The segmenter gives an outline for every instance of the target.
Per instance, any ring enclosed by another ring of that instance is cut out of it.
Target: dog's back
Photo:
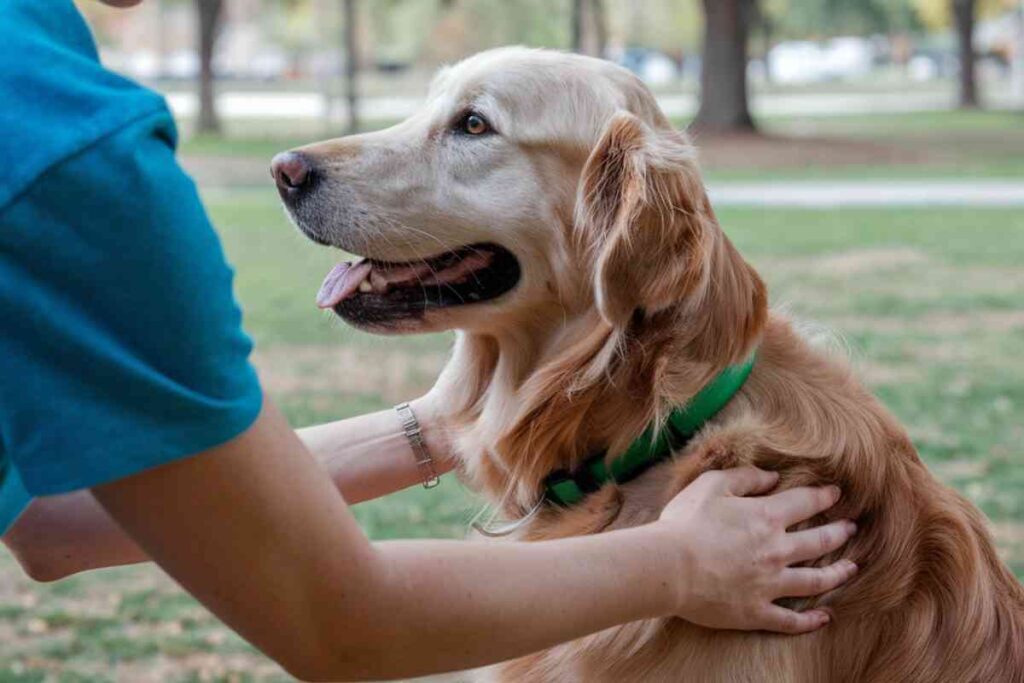
[[[784,320],[769,321],[755,369],[743,390],[715,422],[704,429],[676,459],[613,491],[610,486],[592,495],[584,504],[569,510],[550,509],[525,529],[525,537],[535,539],[594,533],[655,520],[662,504],[704,470],[747,464],[782,473],[781,487],[837,483],[846,494],[828,517],[857,519],[859,534],[837,555],[821,558],[824,565],[843,555],[862,568],[852,582],[821,598],[791,601],[798,606],[826,605],[835,615],[830,626],[803,637],[709,630],[675,619],[629,624],[502,666],[500,680],[515,681],[807,681],[905,682],[909,683],[1024,682],[1024,590],[998,557],[982,514],[954,490],[939,483],[925,468],[899,424],[855,380],[844,363],[810,348]]]

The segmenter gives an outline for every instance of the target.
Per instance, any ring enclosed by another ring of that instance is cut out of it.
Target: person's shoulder
[[[5,181],[0,187],[0,207],[5,206],[49,168],[135,120],[167,110],[163,98],[158,94],[104,68],[101,64],[89,29],[71,0],[3,0],[0,4],[0,39],[7,53],[17,58],[0,60],[0,129],[0,157],[6,161]]]

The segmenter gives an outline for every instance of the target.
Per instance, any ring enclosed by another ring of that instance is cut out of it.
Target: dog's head
[[[709,237],[674,219],[709,211],[688,140],[668,123],[645,86],[629,72],[605,61],[548,51],[507,48],[482,53],[439,73],[422,110],[402,123],[382,131],[314,144],[277,156],[273,167],[282,197],[297,226],[311,238],[365,258],[335,268],[325,282],[319,301],[353,324],[382,333],[456,328],[482,331],[555,306],[563,316],[597,305],[609,324],[622,325],[637,311],[656,313],[700,285],[707,272],[694,262],[694,248]]]
[[[502,460],[495,481],[521,483],[521,502],[527,502],[545,473],[571,462],[595,443],[608,447],[629,442],[667,404],[686,400],[718,370],[747,356],[766,319],[766,295],[761,281],[720,230],[702,184],[693,149],[685,135],[673,128],[646,87],[633,75],[609,62],[557,52],[509,48],[485,52],[440,72],[422,110],[405,122],[383,131],[311,145],[276,157],[274,167],[280,193],[299,228],[314,240],[364,257],[359,262],[337,266],[324,283],[319,302],[353,324],[379,333],[463,329],[456,366],[445,382],[448,405],[481,428],[479,443]]]

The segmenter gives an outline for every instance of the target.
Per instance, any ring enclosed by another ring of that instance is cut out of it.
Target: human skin
[[[149,557],[111,518],[88,489],[34,500],[3,540],[28,575],[39,581],[55,581],[83,571],[148,561]],[[353,504],[376,498],[419,483],[420,475],[409,441],[400,430],[398,417],[393,410],[386,410],[297,430],[298,436],[321,464],[347,502]],[[435,468],[440,476],[452,469],[447,442],[433,425],[433,419],[421,420],[422,434],[431,452],[435,454]],[[426,397],[410,402],[417,415],[432,416],[431,402]]]
[[[137,553],[90,559],[90,567],[151,558],[216,615],[299,678],[322,680],[393,678],[485,665],[544,648],[623,622],[673,614],[707,626],[802,633],[823,626],[829,618],[823,611],[794,612],[772,604],[776,598],[826,592],[849,578],[857,568],[844,561],[819,569],[788,567],[840,547],[854,531],[851,523],[841,522],[789,534],[785,529],[833,505],[838,494],[834,488],[798,489],[761,497],[776,484],[775,474],[749,469],[706,473],[669,504],[659,521],[639,528],[588,537],[538,543],[476,543],[456,541],[369,542],[356,523],[339,489],[360,497],[410,483],[416,476],[411,450],[402,443],[397,418],[385,425],[386,412],[320,427],[309,440],[338,468],[334,481],[269,402],[254,425],[241,436],[209,451],[92,489],[109,539],[108,548],[135,546]],[[3,539],[21,556],[46,539],[25,516]],[[353,462],[351,454],[360,450],[394,463],[395,467]],[[429,400],[416,402],[425,424],[435,424]],[[49,524],[78,524],[67,509]],[[445,441],[428,425],[428,441],[434,449]],[[361,428],[379,420],[380,431],[367,437]]]

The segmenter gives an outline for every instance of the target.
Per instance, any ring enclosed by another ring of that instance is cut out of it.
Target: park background
[[[80,0],[108,65],[165,93],[180,123],[180,160],[195,178],[237,273],[236,285],[264,385],[296,427],[378,409],[425,392],[445,358],[450,335],[379,339],[351,330],[313,305],[321,277],[340,256],[305,240],[286,221],[267,170],[273,153],[314,140],[389,125],[416,109],[436,67],[490,46],[517,44],[572,49],[616,60],[643,76],[678,126],[691,126],[722,225],[770,285],[773,304],[821,326],[846,348],[862,377],[908,427],[916,445],[937,476],[964,493],[990,516],[1001,554],[1019,576],[1024,575],[1024,115],[1024,2],[992,0],[148,0],[136,9],[117,11]],[[288,676],[219,624],[153,566],[112,569],[44,585],[24,579],[11,557],[0,553],[0,681],[278,681]],[[355,509],[365,529],[374,538],[463,535],[481,504],[454,481],[446,479],[437,490],[410,490]]]

